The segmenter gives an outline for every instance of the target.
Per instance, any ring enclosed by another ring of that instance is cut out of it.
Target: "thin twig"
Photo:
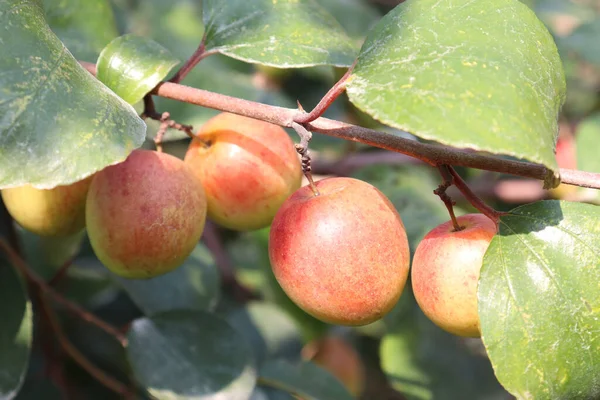
[[[79,365],[98,381],[111,390],[125,398],[133,398],[133,395],[127,386],[110,376],[91,362],[70,342],[64,333],[56,315],[48,303],[41,298],[40,304],[48,318],[57,339],[67,354]]]
[[[346,83],[352,72],[355,66],[357,61],[355,61],[342,77],[324,96],[310,113],[305,113],[298,115],[294,118],[294,122],[301,124],[303,124],[311,122],[322,116],[323,114],[329,107],[346,89]],[[300,105],[299,109],[301,112],[305,112]]]
[[[33,271],[17,253],[2,239],[0,239],[0,247],[10,259],[13,264],[17,267],[26,278],[40,289],[45,294],[51,297],[55,302],[59,303],[68,309],[68,310],[82,319],[96,326],[117,339],[124,347],[127,342],[126,337],[115,328],[64,297],[54,289]]]
[[[508,213],[499,212],[489,206],[472,191],[466,183],[454,169],[453,167],[447,166],[449,172],[452,176],[453,180],[453,184],[459,189],[464,196],[469,202],[474,207],[483,214],[490,218],[498,225],[499,220],[502,215],[506,215]]]
[[[235,275],[235,270],[232,262],[222,244],[216,225],[210,221],[206,221],[206,223],[202,238],[202,241],[213,255],[216,264],[219,270],[223,287],[230,289],[236,300],[243,303],[253,300],[258,299],[258,296],[238,281]]]
[[[434,144],[424,143],[395,135],[321,117],[305,125],[308,130],[404,154],[421,160],[433,166],[444,164],[473,168],[526,177],[544,181],[552,181],[553,172],[541,164],[512,160],[480,154],[472,151]],[[157,85],[151,92],[152,94],[171,99],[217,110],[229,112],[291,128],[295,118],[301,113],[298,109],[291,109],[273,106],[168,82],[164,82]],[[562,183],[596,189],[600,189],[600,174],[560,168]],[[90,73],[95,74],[96,65],[85,62],[80,62]]]
[[[206,51],[205,43],[206,41],[206,33],[202,39],[198,47],[193,54],[168,82],[177,83],[182,81],[187,75],[202,59],[216,53],[213,51]]]
[[[455,203],[445,191],[452,185],[453,179],[451,174],[449,173],[447,165],[440,165],[437,167],[443,179],[443,183],[438,186],[438,189],[434,190],[434,194],[438,195],[445,205],[449,213],[455,231],[460,231],[465,228],[460,226],[455,215],[453,207]]]
[[[50,280],[47,285],[54,287],[55,286],[63,279],[67,272],[69,268],[73,263],[76,257],[74,256],[73,256],[63,263],[58,270]]]

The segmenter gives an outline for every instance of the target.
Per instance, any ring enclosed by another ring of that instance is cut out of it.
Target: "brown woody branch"
[[[544,181],[549,181],[553,175],[552,171],[542,165],[521,161],[516,161],[480,154],[467,150],[457,149],[441,145],[422,143],[387,133],[321,117],[304,125],[308,130],[397,152],[419,159],[433,166],[443,164],[467,167],[526,177]],[[152,90],[151,94],[200,106],[233,113],[291,128],[294,121],[300,119],[304,113],[299,110],[273,106],[168,82],[162,82]],[[560,168],[562,183],[589,188],[600,189],[600,174]],[[96,68],[93,63],[80,62],[88,71],[95,75]]]

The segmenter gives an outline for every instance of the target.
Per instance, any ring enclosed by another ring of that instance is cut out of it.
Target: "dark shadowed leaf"
[[[32,0],[5,0],[0,3],[0,41],[2,45],[2,56],[0,60],[0,155],[0,188],[18,186],[30,183],[42,188],[50,188],[60,184],[69,184],[84,178],[107,166],[124,160],[131,151],[141,145],[145,136],[145,124],[136,114],[135,110],[83,69],[46,24],[40,2]]]
[[[0,314],[2,321],[0,325],[0,399],[9,400],[15,397],[21,386],[28,366],[32,341],[32,310],[20,278],[4,258],[0,255]]]
[[[600,18],[598,18],[580,26],[570,35],[564,38],[559,42],[570,50],[575,52],[583,59],[600,67],[600,42],[597,40],[600,35]]]
[[[168,50],[158,43],[148,38],[128,34],[116,38],[105,47],[100,54],[97,65],[97,78],[127,102],[133,104],[138,102],[161,81],[165,78],[172,68],[178,64],[179,60],[172,55]]]
[[[102,49],[113,39],[118,36],[116,25],[110,2],[106,0],[43,0],[43,5],[47,22],[53,31],[77,59],[90,62],[95,62]]]
[[[557,132],[557,114],[565,98],[565,78],[560,59],[551,35],[531,10],[517,0],[472,1],[468,0],[409,0],[399,5],[384,17],[370,33],[361,50],[356,67],[347,84],[347,95],[356,106],[381,122],[423,138],[456,147],[468,148],[527,159],[557,169],[553,151]]]
[[[202,312],[169,311],[150,318],[135,319],[128,335],[129,342],[127,352],[135,375],[139,382],[147,388],[152,395],[158,399],[221,400],[219,399],[247,400],[255,386],[256,372],[251,360],[251,354],[243,338],[229,324],[213,315]]]
[[[492,400],[506,398],[507,394],[500,385],[495,377],[480,340],[460,338],[445,332],[432,323],[421,311],[416,303],[409,282],[402,295],[401,301],[404,305],[404,312],[397,321],[386,321],[389,327],[388,334],[383,337],[380,348],[381,365],[391,385],[405,396],[409,400],[446,400],[465,399]]]
[[[520,207],[501,218],[499,234],[493,239],[485,256],[478,289],[479,309],[483,339],[498,378],[505,388],[520,399],[597,399],[600,395],[600,208],[592,205],[554,201],[544,201]]]
[[[234,0],[225,2],[218,0],[203,0],[203,20],[206,27],[206,47],[208,51],[215,51],[244,61],[284,68],[305,67],[319,65],[350,66],[358,53],[357,48],[334,17],[315,0]]]
[[[302,347],[301,332],[294,320],[284,311],[274,304],[263,302],[252,302],[241,308],[233,311],[227,317],[227,321],[247,340],[249,347],[253,349],[256,361],[260,366],[267,358],[286,357],[296,358],[300,353]]]
[[[328,12],[336,18],[350,37],[356,40],[360,43],[364,40],[368,32],[376,23],[381,17],[381,15],[372,3],[361,0],[317,0]]]
[[[310,362],[301,362],[293,363],[283,360],[273,360],[264,364],[259,371],[260,379],[261,384],[287,391],[305,400],[350,400],[352,397],[341,383],[327,371]]]
[[[183,265],[168,273],[148,280],[137,280],[120,278],[113,274],[112,275],[126,291],[134,302],[146,315],[151,316],[161,312],[180,309],[193,310],[209,310],[215,307],[220,295],[220,282],[219,273],[212,257],[204,245],[198,244]]]

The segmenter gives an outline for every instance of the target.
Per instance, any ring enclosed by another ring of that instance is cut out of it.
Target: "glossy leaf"
[[[380,350],[381,367],[391,385],[405,396],[407,400],[445,400],[466,399],[489,400],[506,398],[507,394],[500,385],[495,377],[480,340],[460,338],[442,330],[431,322],[419,309],[409,283],[402,295],[400,302],[404,304],[404,314],[396,315],[397,321],[388,321],[388,332],[381,341]]]
[[[2,320],[0,327],[0,398],[9,400],[14,398],[22,385],[29,362],[32,342],[32,329],[33,325],[31,304],[28,300],[21,280],[14,270],[4,259],[0,257],[0,313]]]
[[[472,1],[430,0],[409,0],[399,5],[384,17],[370,33],[361,50],[357,64],[347,84],[348,97],[356,106],[381,122],[423,138],[459,148],[468,148],[527,159],[557,169],[553,151],[557,132],[557,115],[565,97],[565,79],[562,65],[552,38],[544,26],[530,9],[517,0]]]
[[[482,337],[498,378],[505,388],[520,399],[591,399],[600,397],[600,254],[600,208],[592,205],[554,201],[544,201],[520,207],[501,218],[499,234],[493,239],[484,258],[478,292]]]
[[[281,309],[272,303],[258,302],[251,302],[245,306],[237,309],[227,316],[227,321],[247,340],[249,347],[253,349],[257,364],[262,364],[266,359],[298,355],[302,347],[301,332],[292,318]]]
[[[274,360],[268,362],[259,369],[260,380],[263,385],[271,386],[283,390],[287,391],[305,400],[349,400],[353,398],[341,383],[327,371],[310,362],[304,362],[292,363],[282,360]]]
[[[171,311],[150,317],[135,320],[128,335],[128,343],[127,353],[137,380],[157,399],[172,399],[215,400],[219,399],[246,400],[252,392],[255,386],[256,372],[252,365],[250,352],[245,342],[236,331],[224,321],[208,313],[198,312]]]
[[[0,41],[2,45],[3,55],[0,59],[0,154],[0,189],[29,183],[42,188],[50,188],[60,184],[69,184],[84,178],[108,165],[123,161],[131,151],[141,145],[145,136],[145,125],[132,108],[81,67],[46,24],[38,0],[5,0],[0,3]]]
[[[138,102],[159,83],[164,79],[174,66],[180,62],[168,50],[158,43],[145,37],[128,34],[116,38],[103,49],[98,59],[97,66],[97,78],[105,84],[128,103],[133,104]]]
[[[576,136],[577,168],[584,171],[600,173],[600,159],[599,155],[600,151],[600,114],[596,114],[593,116],[588,118],[580,123],[577,130]]]
[[[314,0],[234,0],[225,2],[218,0],[203,0],[203,20],[206,27],[206,51],[215,51],[243,61],[284,68],[294,68],[321,65],[350,66],[358,53],[355,46],[334,17],[330,14]]]
[[[220,293],[220,282],[219,273],[212,257],[206,247],[199,243],[183,265],[168,273],[151,279],[141,280],[124,279],[113,275],[135,303],[148,317],[161,312],[180,309],[191,310],[209,310],[215,307]]]
[[[90,62],[95,62],[102,49],[113,39],[117,37],[118,33],[112,8],[109,0],[43,0],[43,5],[47,22],[53,31],[77,59]]]

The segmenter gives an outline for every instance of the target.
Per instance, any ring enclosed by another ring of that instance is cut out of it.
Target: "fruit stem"
[[[170,128],[185,132],[191,139],[196,138],[202,142],[205,147],[209,147],[209,144],[199,139],[193,132],[193,126],[178,123],[170,118],[170,112],[164,112],[161,114],[156,111],[152,96],[148,94],[143,98],[144,102],[144,110],[140,117],[144,119],[149,118],[153,120],[160,121],[161,123],[154,139],[155,145],[158,152],[162,152],[162,145],[165,133]]]
[[[320,117],[329,107],[346,89],[345,85],[353,70],[357,61],[356,59],[346,72],[324,96],[310,113],[305,113],[297,115],[294,119],[294,122],[301,124],[309,123]],[[299,105],[300,111],[304,111],[300,104]]]
[[[453,181],[447,165],[438,165],[437,167],[443,179],[443,183],[438,186],[438,189],[434,190],[434,194],[438,195],[445,205],[448,211],[452,221],[454,227],[453,231],[456,232],[460,231],[464,229],[464,227],[460,226],[458,222],[454,212],[453,207],[455,203],[445,191],[452,185]]]
[[[461,192],[473,207],[489,218],[497,225],[498,225],[500,217],[509,213],[503,212],[499,212],[489,206],[473,192],[452,166],[445,165],[452,178],[452,182]]]
[[[312,133],[305,128],[299,123],[295,122],[292,122],[291,126],[297,133],[301,139],[300,143],[295,145],[296,150],[301,156],[302,170],[309,183],[310,188],[315,196],[319,196],[320,194],[316,185],[312,177],[311,169],[311,159],[310,154],[308,148],[309,143],[312,138]]]

